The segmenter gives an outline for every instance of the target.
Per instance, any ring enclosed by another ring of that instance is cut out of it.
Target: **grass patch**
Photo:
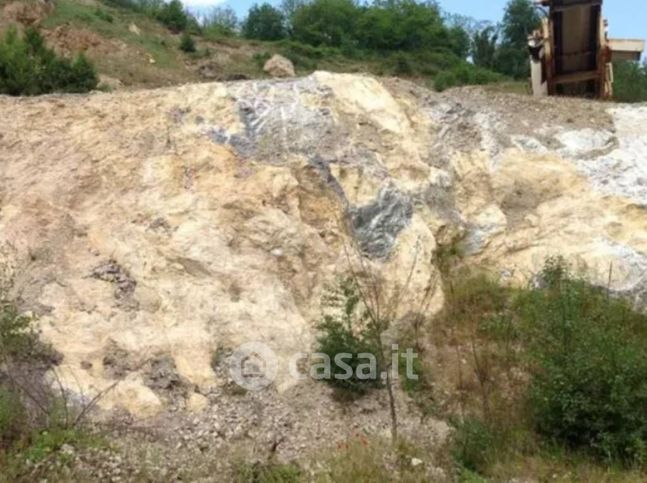
[[[319,470],[315,474],[311,481],[319,483],[345,483],[386,481],[395,482],[406,482],[413,483],[430,481],[425,461],[430,455],[426,452],[404,440],[399,440],[395,446],[389,441],[378,439],[369,439],[362,435],[358,435],[339,445],[336,449],[323,457],[318,463]]]
[[[241,462],[235,465],[234,472],[234,482],[239,483],[298,483],[306,480],[302,471],[296,464],[290,463],[284,464],[272,462],[261,463],[261,462],[250,463],[246,462]]]
[[[58,0],[52,14],[43,23],[44,28],[52,29],[58,26],[68,24],[76,28],[89,30],[98,34],[105,38],[121,41],[147,52],[155,62],[155,67],[166,69],[175,69],[179,67],[178,53],[174,50],[178,42],[165,29],[154,20],[141,13],[108,6],[104,6],[100,9],[70,0]],[[129,31],[130,24],[136,24],[141,34]],[[113,21],[105,20],[109,16]],[[97,16],[97,11],[103,12]]]

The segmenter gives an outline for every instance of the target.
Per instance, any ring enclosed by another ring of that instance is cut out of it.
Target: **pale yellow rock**
[[[187,402],[187,408],[191,411],[195,412],[199,412],[205,409],[208,405],[208,401],[206,397],[200,394],[196,393],[192,393],[189,398]]]
[[[288,77],[294,77],[295,73],[294,66],[290,60],[285,57],[278,54],[275,54],[265,63],[263,68],[264,72],[265,72],[273,77],[283,78]]]
[[[142,33],[141,32],[137,25],[134,23],[130,23],[128,28],[129,32],[130,32],[138,36]]]
[[[247,342],[262,342],[275,352],[280,368],[274,387],[282,392],[300,383],[288,375],[287,363],[295,353],[312,350],[324,287],[360,260],[354,248],[365,246],[364,264],[386,280],[390,293],[406,287],[397,316],[423,311],[428,316],[442,309],[444,297],[435,258],[439,245],[461,240],[468,263],[485,265],[504,277],[524,283],[537,272],[547,255],[561,254],[590,270],[595,280],[605,283],[612,263],[612,288],[639,295],[647,285],[647,221],[638,175],[624,179],[643,163],[615,173],[613,166],[640,152],[641,126],[647,126],[647,113],[637,107],[618,111],[617,150],[608,158],[569,159],[558,148],[539,154],[512,147],[512,126],[488,117],[497,115],[463,109],[460,93],[441,96],[408,84],[355,75],[317,73],[308,78],[193,85],[149,91],[20,99],[0,97],[0,130],[0,281],[24,307],[38,314],[43,337],[64,355],[60,378],[69,389],[91,396],[117,382],[104,363],[106,351],[115,346],[128,357],[124,378],[99,402],[103,408],[124,408],[139,416],[160,412],[166,400],[146,384],[147,361],[170,356],[179,377],[190,387],[185,406],[200,409],[206,401],[193,394],[227,382],[210,366],[216,350],[233,350]],[[574,134],[579,156],[587,153]],[[105,267],[118,267],[118,274],[106,273]],[[568,128],[556,127],[551,137]]]

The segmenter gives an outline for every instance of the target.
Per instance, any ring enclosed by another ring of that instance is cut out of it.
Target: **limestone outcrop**
[[[22,308],[37,314],[43,335],[64,356],[60,371],[65,384],[86,398],[122,378],[122,382],[100,402],[106,408],[121,407],[141,416],[155,413],[166,404],[200,408],[209,387],[225,383],[212,367],[213,353],[250,341],[263,341],[283,360],[312,346],[323,287],[348,269],[348,247],[357,247],[371,265],[395,285],[411,278],[409,307],[416,307],[415,297],[429,288],[434,294],[428,311],[439,311],[444,301],[433,259],[439,245],[460,244],[467,262],[489,267],[505,279],[520,282],[532,276],[548,254],[561,254],[590,272],[595,280],[644,303],[647,260],[647,109],[574,100],[528,98],[465,88],[440,95],[402,81],[320,72],[300,79],[201,84],[149,91],[19,99],[0,97],[0,140],[0,264],[3,281]],[[281,371],[275,383],[279,391],[297,383]]]

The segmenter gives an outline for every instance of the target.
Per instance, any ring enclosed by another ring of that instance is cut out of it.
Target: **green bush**
[[[640,65],[639,63],[626,61],[614,63],[614,99],[619,102],[647,102],[647,63]]]
[[[329,289],[324,299],[324,304],[328,312],[317,326],[321,333],[317,340],[318,344],[317,352],[327,355],[331,362],[331,376],[323,380],[327,383],[349,395],[362,395],[372,388],[382,387],[381,378],[369,379],[358,378],[357,371],[358,365],[368,362],[364,359],[357,356],[361,354],[372,354],[378,363],[377,368],[377,375],[381,374],[380,357],[380,348],[370,325],[367,320],[357,284],[353,279],[349,278],[340,281],[338,285]],[[352,358],[344,361],[353,371],[350,378],[338,378],[344,375],[346,371],[334,363],[335,356],[342,353],[352,355]]]
[[[497,438],[493,431],[489,426],[479,419],[472,417],[468,417],[463,420],[456,423],[456,431],[454,435],[451,451],[453,459],[459,467],[476,473],[483,473],[492,461],[492,454],[497,443]]]
[[[163,4],[156,15],[157,19],[170,30],[175,33],[178,33],[186,30],[189,24],[189,17],[185,11],[182,2],[179,0],[171,0],[170,2]]]
[[[617,460],[631,464],[644,462],[647,455],[647,317],[633,310],[628,302],[610,297],[606,290],[593,287],[585,281],[572,275],[561,259],[550,259],[539,277],[545,288],[524,292],[517,301],[518,311],[526,328],[532,365],[529,393],[530,407],[538,432],[571,448],[586,449],[607,460]]]
[[[437,91],[442,92],[448,89],[459,85],[458,79],[454,72],[450,71],[442,71],[434,78],[434,87]]]
[[[195,43],[192,37],[189,33],[185,31],[182,35],[180,40],[179,49],[187,53],[191,53],[196,52],[196,48]]]
[[[20,314],[15,304],[0,298],[0,360],[4,361],[9,360],[28,360],[34,357],[44,346],[38,341],[38,335],[33,328],[33,319],[29,316]]]
[[[466,85],[482,85],[497,82],[503,80],[503,76],[494,72],[473,65],[466,62],[461,62],[448,70],[442,71],[435,77],[434,82],[435,89],[441,92],[449,88]]]
[[[0,451],[9,447],[20,439],[25,436],[27,424],[26,421],[26,413],[25,409],[16,393],[9,390],[9,388],[0,384]]]
[[[0,93],[17,96],[22,95],[37,95],[54,92],[75,93],[84,93],[96,88],[98,81],[94,67],[83,55],[79,55],[74,61],[59,57],[50,49],[45,46],[43,38],[38,31],[28,27],[21,38],[15,29],[9,29],[0,45]]]

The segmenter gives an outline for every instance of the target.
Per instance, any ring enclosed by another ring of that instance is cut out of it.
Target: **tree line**
[[[466,17],[445,14],[434,0],[376,0],[362,4],[354,0],[284,0],[278,7],[265,3],[254,5],[241,21],[230,7],[217,7],[203,19],[203,29],[211,34],[229,36],[238,35],[250,39],[272,41],[287,39],[314,46],[338,47],[348,54],[358,51],[387,52],[414,52],[425,50],[448,53],[464,60],[469,58],[475,66],[497,72],[512,78],[526,78],[528,73],[527,36],[539,25],[539,15],[530,0],[510,0],[501,23],[497,25],[476,21]]]

